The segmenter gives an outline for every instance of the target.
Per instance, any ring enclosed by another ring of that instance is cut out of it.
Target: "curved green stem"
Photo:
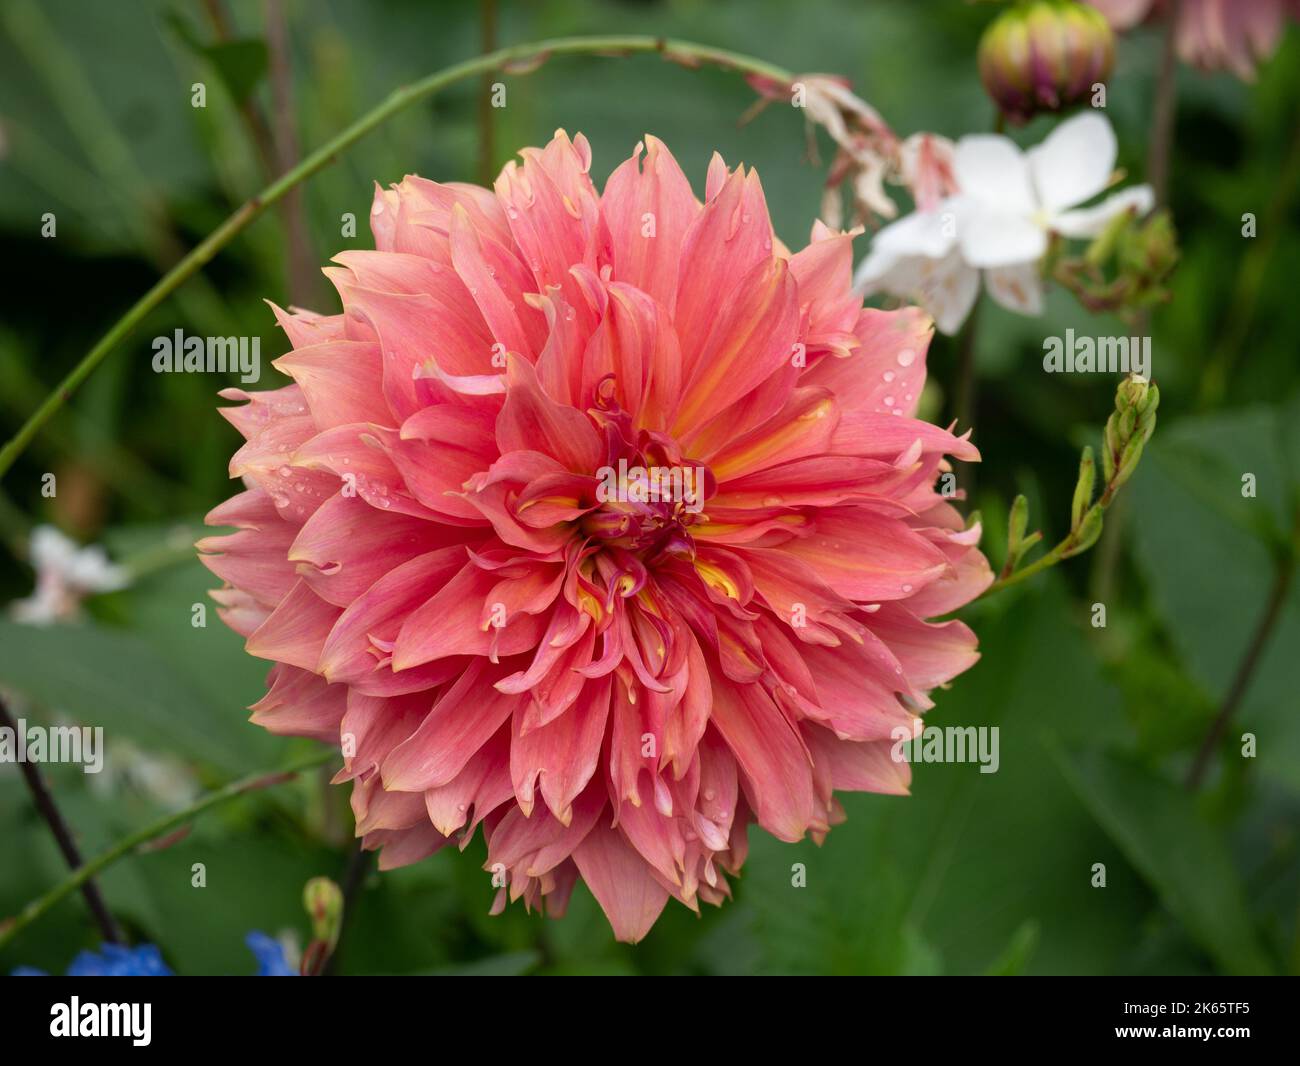
[[[53,417],[103,360],[150,312],[195,274],[263,212],[397,112],[453,84],[489,72],[527,73],[553,55],[595,54],[610,55],[656,53],[687,66],[711,65],[786,82],[792,81],[792,73],[750,56],[689,42],[644,35],[619,35],[558,38],[504,48],[454,65],[394,91],[385,100],[241,206],[139,299],[80,361],[0,451],[0,478],[6,473],[39,430]]]
[[[63,899],[119,860],[159,837],[177,829],[209,809],[251,791],[281,783],[295,777],[299,772],[325,764],[338,753],[333,749],[325,748],[296,760],[280,770],[260,773],[237,780],[203,797],[184,809],[169,815],[127,836],[93,859],[81,865],[59,884],[29,904],[15,917],[0,925],[0,949],[8,944],[18,933],[41,917]]]

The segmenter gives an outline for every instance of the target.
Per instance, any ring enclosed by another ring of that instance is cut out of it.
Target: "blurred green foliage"
[[[365,872],[340,952],[347,973],[1173,973],[1300,972],[1300,595],[1293,586],[1206,786],[1193,795],[1181,780],[1231,682],[1270,592],[1300,486],[1296,351],[1300,265],[1300,34],[1292,33],[1253,85],[1182,69],[1169,204],[1183,251],[1170,299],[1150,319],[1161,424],[1098,549],[965,613],[982,638],[982,663],[941,694],[931,722],[1001,727],[1000,771],[983,776],[974,765],[918,765],[911,799],[848,795],[847,818],[822,847],[779,844],[758,831],[733,904],[698,918],[674,903],[641,946],[616,945],[592,897],[580,886],[566,920],[552,923],[514,907],[492,919],[482,843],[386,875]],[[37,722],[57,712],[180,762],[203,787],[282,761],[291,745],[244,723],[264,673],[223,626],[190,627],[190,611],[214,580],[187,552],[205,511],[231,491],[224,474],[236,435],[213,411],[221,381],[148,372],[149,338],[172,331],[262,336],[263,365],[285,347],[261,298],[290,302],[283,215],[268,213],[115,353],[7,476],[0,501],[0,602],[30,591],[22,547],[30,524],[51,521],[140,569],[132,588],[100,598],[85,625],[43,631],[0,621],[0,683]],[[203,3],[97,4],[11,0],[0,7],[0,229],[9,270],[0,298],[0,430],[7,437],[122,309],[265,180],[240,102],[270,110],[262,3],[229,0],[222,42]],[[841,73],[903,133],[927,128],[955,138],[993,123],[975,72],[975,42],[995,8],[952,0],[505,2],[496,29],[502,44],[572,33],[652,32],[726,46],[799,70]],[[135,937],[156,942],[179,973],[249,973],[245,930],[308,932],[301,888],[314,875],[347,880],[351,827],[344,794],[315,775],[246,797],[204,817],[180,843],[118,863],[102,880],[110,905]],[[591,138],[598,182],[650,131],[665,139],[700,189],[711,152],[758,167],[781,238],[801,244],[819,205],[822,171],[808,161],[799,114],[777,107],[738,127],[754,93],[736,76],[642,59],[558,60],[527,76],[506,76],[508,107],[493,113],[496,165],[560,125]],[[1056,290],[1042,319],[1019,318],[984,300],[976,345],[978,489],[996,565],[1009,501],[1023,491],[1048,544],[1064,535],[1081,444],[1096,444],[1116,383],[1040,372],[1043,336],[1131,332]],[[478,51],[481,27],[475,5],[451,2],[285,2],[299,143],[315,147],[397,85]],[[414,172],[443,181],[478,177],[477,85],[465,85],[401,114],[305,186],[302,202],[312,260],[364,245],[372,187]],[[12,767],[0,767],[0,915],[11,914],[63,877],[63,864]],[[72,767],[50,771],[58,801],[88,854],[157,815],[167,801],[135,781],[93,782]],[[1123,39],[1107,103],[1131,180],[1141,180],[1160,48],[1155,30]],[[97,937],[80,898],[71,898],[0,953],[0,972],[23,962],[56,970]],[[957,344],[937,338],[929,360],[936,404],[948,411]],[[322,280],[294,298],[328,312],[337,305]],[[1257,736],[1258,758],[1239,759],[1241,733]],[[1016,136],[1034,144],[1051,125],[1042,118]],[[41,497],[40,476],[58,473],[59,497]],[[196,81],[208,83],[208,108],[189,106]],[[361,220],[356,238],[339,237],[344,212]],[[57,216],[57,240],[40,237],[43,213]],[[194,862],[206,864],[207,888],[190,887]],[[1107,604],[1107,627],[1091,626],[1093,602]],[[793,863],[806,865],[807,888],[791,887]],[[1256,475],[1257,497],[1241,497],[1242,474]],[[1242,237],[1243,214],[1257,216],[1258,236]]]

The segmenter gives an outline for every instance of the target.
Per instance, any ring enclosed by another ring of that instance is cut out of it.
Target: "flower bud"
[[[987,27],[979,45],[978,62],[982,83],[1001,111],[1013,124],[1022,124],[1037,113],[1058,111],[1087,98],[1095,84],[1106,81],[1113,63],[1113,34],[1104,16],[1094,8],[1072,0],[1031,0],[1009,7]]]
[[[326,943],[331,949],[337,941],[341,926],[344,903],[342,891],[336,883],[327,877],[315,877],[308,881],[304,888],[304,905],[310,917],[314,939]]]

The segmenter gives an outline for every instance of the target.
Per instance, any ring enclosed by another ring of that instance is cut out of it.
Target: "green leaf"
[[[1041,930],[1037,922],[1030,918],[1017,928],[1006,948],[984,973],[988,976],[1016,976],[1024,973],[1038,945]]]
[[[1275,969],[1261,948],[1249,916],[1245,894],[1223,838],[1196,812],[1194,797],[1144,768],[1096,749],[1068,755],[1064,748],[1053,746],[1053,751],[1080,798],[1128,859],[1197,941],[1227,971],[1237,974],[1270,974]],[[1092,890],[1098,893],[1110,892],[1116,874],[1111,872],[1108,887]]]
[[[1225,694],[1259,621],[1275,578],[1275,561],[1270,545],[1285,518],[1291,490],[1287,463],[1278,444],[1283,439],[1277,411],[1256,408],[1227,415],[1182,420],[1154,436],[1131,490],[1135,558],[1150,591],[1151,600],[1187,673],[1217,702]],[[1229,733],[1254,732],[1258,739],[1257,770],[1262,774],[1300,790],[1300,719],[1292,711],[1295,691],[1300,690],[1300,660],[1293,652],[1300,644],[1300,586],[1294,585]],[[1242,476],[1245,472],[1256,475],[1256,497],[1242,497]]]
[[[186,20],[173,10],[167,15],[167,20],[175,35],[189,51],[211,63],[224,86],[237,103],[242,103],[250,96],[266,73],[268,62],[268,55],[265,43],[259,38],[241,38],[207,44],[200,40]]]
[[[249,729],[240,710],[229,708],[220,715],[170,662],[134,634],[86,625],[37,627],[0,619],[0,685],[54,711],[69,715],[89,726],[104,726],[107,743],[118,732],[160,750],[171,751],[233,775],[247,770],[247,750],[239,741]]]

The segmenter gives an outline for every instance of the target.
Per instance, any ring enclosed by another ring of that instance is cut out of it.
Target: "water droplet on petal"
[[[885,371],[882,376],[884,382],[888,383],[893,381],[895,379],[896,375],[894,371],[890,370],[891,371]]]
[[[913,589],[913,585],[909,583],[904,583],[902,586],[902,591],[905,593],[910,593]]]
[[[909,349],[904,349],[897,355],[897,361],[900,366],[906,367],[911,365],[914,361],[915,357],[915,353]]]
[[[895,403],[895,397],[891,395],[888,395],[883,398],[883,402],[886,407],[893,407]]]
[[[288,478],[292,476],[292,469],[287,465],[281,465],[278,471],[281,477]]]

